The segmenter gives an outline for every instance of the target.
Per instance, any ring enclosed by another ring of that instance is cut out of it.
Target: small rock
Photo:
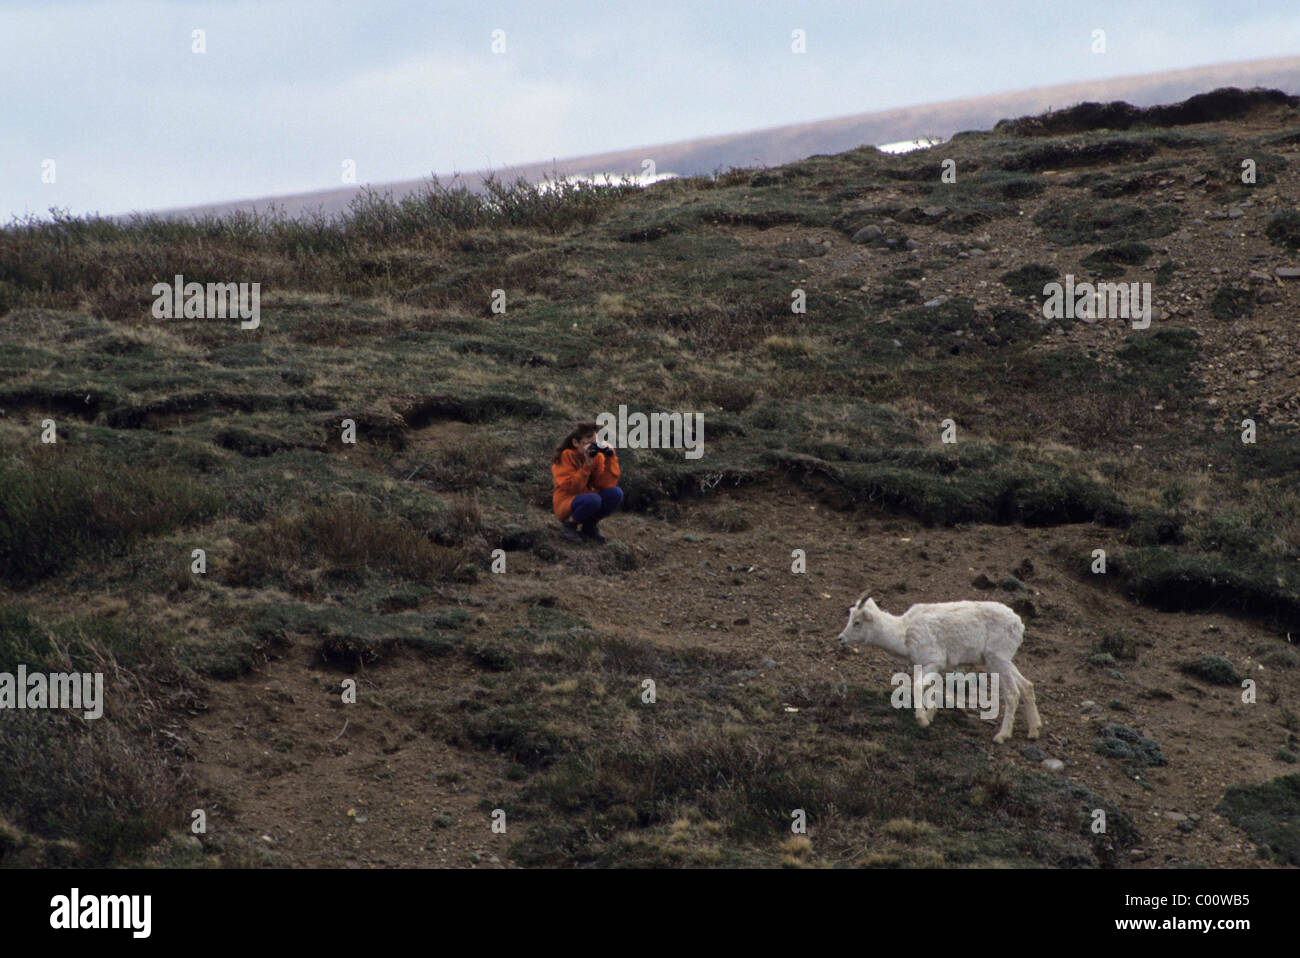
[[[1284,279],[1291,279],[1300,278],[1300,268],[1288,267],[1276,267],[1273,273],[1278,277]]]
[[[1031,745],[1027,745],[1020,750],[1022,756],[1031,761],[1042,761],[1046,759],[1046,755],[1037,746]]]
[[[1064,762],[1058,759],[1048,758],[1042,762],[1043,766],[1049,771],[1054,772],[1058,772],[1063,770],[1065,766]]]
[[[1245,216],[1245,212],[1241,209],[1237,207],[1231,207],[1227,212],[1227,218],[1232,219],[1241,218]]]
[[[920,244],[915,240],[910,238],[906,240],[905,245],[906,250],[916,250],[920,248]]]
[[[980,589],[991,589],[995,588],[995,584],[985,573],[980,573],[971,582],[972,587]]]
[[[1084,711],[1095,710],[1100,708],[1095,701],[1090,700],[1081,701],[1079,708]]]
[[[765,668],[774,668],[778,666],[778,662],[766,656],[765,658],[761,659],[760,664]]]
[[[945,295],[940,295],[940,296],[925,302],[923,307],[930,308],[937,307],[947,302],[949,298]]]
[[[1012,571],[1013,574],[1023,580],[1032,576],[1034,572],[1034,566],[1028,557],[1022,559],[1018,565]]]
[[[500,860],[498,856],[493,855],[488,858],[489,863],[494,864],[499,864]]]
[[[1179,822],[1186,821],[1189,817],[1182,813],[1175,811],[1165,811],[1164,816],[1168,821]]]
[[[873,242],[879,240],[883,234],[882,227],[872,224],[862,228],[855,232],[851,238],[851,242],[860,244]]]

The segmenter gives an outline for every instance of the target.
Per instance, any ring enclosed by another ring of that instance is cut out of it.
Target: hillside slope
[[[864,148],[771,169],[669,181],[644,190],[501,186],[486,199],[443,188],[397,206],[374,198],[340,225],[259,221],[36,224],[0,232],[0,672],[20,663],[109,670],[113,692],[102,722],[0,714],[0,861],[19,864],[102,861],[292,865],[848,865],[1245,866],[1300,861],[1292,810],[1244,818],[1223,794],[1291,772],[1296,759],[1300,605],[1300,400],[1296,399],[1299,104],[1279,93],[1220,91],[1166,111],[1087,107],[1015,121],[904,157]],[[1017,662],[1037,686],[1046,736],[1026,753],[1023,723],[1003,748],[974,714],[944,714],[927,730],[889,705],[890,662],[834,645],[846,608],[866,588],[891,612],[918,601],[1000,597],[1021,611],[1029,629]],[[607,521],[604,548],[564,543],[549,512],[549,451],[573,421],[619,409],[705,413],[705,452],[622,450],[628,511]],[[1066,277],[1152,283],[1153,322],[1045,318],[1043,284]],[[153,283],[260,281],[261,323],[151,317]],[[184,837],[194,809],[206,810],[207,833]],[[808,835],[791,835],[792,810],[807,812]],[[357,444],[340,442],[343,419],[357,423]],[[50,418],[59,442],[39,441]]]

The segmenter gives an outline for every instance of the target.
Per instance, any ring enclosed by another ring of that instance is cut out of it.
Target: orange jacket
[[[555,485],[553,496],[553,511],[562,522],[570,518],[572,500],[578,495],[591,492],[597,492],[617,485],[620,471],[616,453],[612,451],[609,456],[599,453],[584,466],[577,450],[567,449],[562,454],[560,462],[552,465],[552,472]]]

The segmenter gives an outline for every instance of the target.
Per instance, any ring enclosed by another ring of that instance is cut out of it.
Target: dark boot
[[[584,535],[580,530],[578,525],[572,521],[568,520],[561,523],[561,535],[567,541],[575,543],[580,543],[584,542]]]
[[[595,523],[586,523],[581,528],[581,535],[598,543],[604,543],[608,540],[597,528]]]

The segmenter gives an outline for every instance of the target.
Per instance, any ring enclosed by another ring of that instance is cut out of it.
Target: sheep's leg
[[[919,672],[913,670],[912,702],[916,719],[919,725],[923,728],[930,724],[923,705],[923,690],[924,668]]]
[[[1012,733],[1015,713],[1018,707],[1020,695],[1014,668],[1009,659],[1001,658],[990,663],[990,673],[996,672],[999,677],[999,684],[1004,711],[1002,725],[993,740],[995,744],[1002,744]]]
[[[926,663],[922,667],[919,677],[914,674],[913,689],[913,703],[918,724],[923,728],[928,727],[932,722],[937,712],[937,706],[925,709],[923,692],[927,677],[938,672],[938,663]]]
[[[931,664],[927,669],[927,674],[935,674],[940,680],[938,684],[939,689],[943,690],[942,674],[939,670],[940,666],[937,664]],[[938,713],[939,703],[928,709],[927,718],[931,724]]]
[[[1038,739],[1043,723],[1037,709],[1033,683],[1022,675],[1013,662],[1011,666],[1018,686],[1019,692],[1023,695],[1028,725],[1028,739]]]

